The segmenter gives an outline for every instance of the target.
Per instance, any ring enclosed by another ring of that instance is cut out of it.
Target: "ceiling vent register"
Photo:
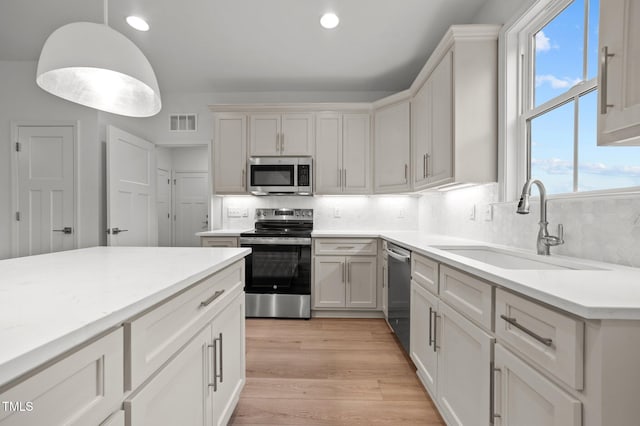
[[[193,132],[197,131],[197,114],[171,114],[170,116],[169,125],[170,131],[177,132]]]

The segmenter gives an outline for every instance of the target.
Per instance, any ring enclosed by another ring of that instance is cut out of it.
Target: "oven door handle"
[[[240,246],[265,245],[288,245],[311,246],[311,238],[279,238],[275,237],[271,238],[267,237],[240,237]]]

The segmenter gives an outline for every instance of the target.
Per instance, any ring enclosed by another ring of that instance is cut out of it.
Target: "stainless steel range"
[[[255,230],[240,234],[240,246],[252,248],[252,253],[246,259],[246,284],[245,288],[246,298],[246,317],[299,318],[310,318],[311,272],[311,234],[313,227],[313,209],[292,209],[282,208],[280,209],[256,209]]]

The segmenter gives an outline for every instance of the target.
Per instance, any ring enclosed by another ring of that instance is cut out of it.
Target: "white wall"
[[[478,24],[504,24],[510,21],[515,14],[521,12],[523,8],[531,4],[537,0],[488,0],[473,18],[471,23]]]
[[[65,121],[78,121],[79,125],[78,158],[79,180],[79,195],[80,209],[78,221],[78,234],[80,248],[99,244],[99,222],[101,198],[101,182],[100,169],[101,148],[98,138],[98,118],[95,111],[60,99],[41,90],[35,83],[36,62],[27,61],[0,61],[0,127],[0,258],[11,257],[11,229],[14,217],[11,208],[11,192],[10,159],[12,154],[11,125],[12,120],[37,123],[47,123]]]

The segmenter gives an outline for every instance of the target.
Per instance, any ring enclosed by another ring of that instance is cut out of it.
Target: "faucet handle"
[[[557,237],[558,241],[558,244],[563,244],[564,242],[564,238],[563,240],[564,233],[563,226],[562,224],[558,224],[558,233]]]

